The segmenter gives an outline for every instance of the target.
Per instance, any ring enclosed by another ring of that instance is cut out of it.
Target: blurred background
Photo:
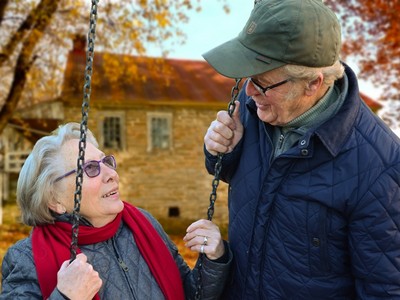
[[[19,171],[37,139],[48,134],[60,124],[71,121],[80,122],[87,51],[87,41],[90,19],[96,19],[96,30],[90,98],[89,127],[98,139],[100,148],[116,157],[120,179],[120,191],[123,199],[148,210],[159,219],[169,234],[179,243],[188,224],[199,218],[205,218],[212,188],[212,177],[204,170],[203,137],[216,112],[226,107],[231,97],[231,90],[235,82],[219,75],[204,61],[201,54],[234,37],[243,29],[255,1],[148,0],[103,0],[98,2],[98,15],[90,13],[91,1],[65,0],[1,0],[0,5],[0,240],[0,260],[11,243],[29,234],[29,229],[19,224],[18,210],[15,204],[15,192]],[[360,80],[360,92],[363,99],[396,133],[400,133],[400,84],[398,80],[400,69],[400,22],[399,17],[400,1],[330,1],[323,1],[337,13],[342,23],[343,42],[342,59],[355,70]],[[227,186],[220,182],[213,221],[220,225],[225,237],[228,219],[227,210]],[[195,259],[185,252],[188,260]]]

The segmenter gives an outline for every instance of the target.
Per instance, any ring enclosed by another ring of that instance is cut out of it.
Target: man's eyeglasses
[[[290,81],[290,79],[286,79],[277,83],[264,87],[259,84],[255,79],[251,78],[249,78],[249,79],[253,85],[260,93],[265,94],[267,91],[277,87],[286,83]]]
[[[104,157],[100,160],[92,160],[85,163],[84,163],[82,167],[87,176],[91,178],[98,176],[100,173],[100,163],[102,163],[106,166],[114,170],[115,170],[117,166],[116,163],[115,159],[113,155],[109,155]],[[57,182],[66,177],[76,172],[77,170],[75,169],[57,178],[56,178],[54,182]]]

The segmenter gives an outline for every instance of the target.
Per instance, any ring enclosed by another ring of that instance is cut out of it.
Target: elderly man
[[[205,135],[206,168],[213,174],[218,152],[223,154],[221,179],[229,183],[229,239],[234,255],[234,266],[231,283],[225,291],[225,299],[400,299],[400,141],[360,98],[356,76],[352,70],[340,61],[341,36],[339,23],[334,13],[318,0],[263,0],[256,4],[242,32],[235,38],[204,54],[204,58],[222,75],[233,78],[247,78],[240,94],[232,118],[224,111],[219,112]]]

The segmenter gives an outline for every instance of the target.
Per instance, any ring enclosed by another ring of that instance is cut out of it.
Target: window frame
[[[100,148],[106,151],[112,150],[115,151],[122,151],[126,150],[126,119],[125,112],[121,111],[115,111],[111,112],[103,112],[99,113],[98,132],[98,141]],[[121,141],[120,144],[120,148],[108,147],[105,146],[105,144],[104,127],[106,118],[116,118],[120,119],[120,133],[119,131]]]
[[[172,120],[173,116],[172,113],[168,112],[148,112],[147,115],[147,151],[150,152],[157,150],[163,151],[168,150],[172,150],[173,148],[173,133]],[[167,123],[167,129],[168,147],[164,148],[159,147],[155,147],[153,143],[153,129],[152,124],[153,124],[152,120],[156,118],[159,119],[165,119]]]

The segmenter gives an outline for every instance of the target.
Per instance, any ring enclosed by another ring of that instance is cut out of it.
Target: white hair
[[[344,73],[344,67],[338,59],[332,66],[316,68],[297,65],[293,65],[289,64],[281,67],[283,72],[290,78],[294,81],[300,82],[303,86],[303,88],[308,89],[310,83],[317,78],[320,73],[324,74],[323,75],[323,84],[327,86],[333,85],[335,81],[343,77]],[[303,90],[299,89],[291,89],[286,96],[286,99],[292,99],[297,98],[301,94]]]
[[[332,85],[336,80],[342,78],[344,74],[344,67],[338,59],[332,66],[316,68],[297,65],[291,65],[289,64],[282,67],[282,68],[291,79],[303,81],[307,83],[317,78],[319,73],[322,73],[324,78],[324,84],[328,86]]]
[[[54,222],[54,218],[51,213],[48,207],[49,203],[57,198],[57,191],[54,185],[54,181],[64,170],[60,162],[63,158],[60,155],[60,150],[63,144],[72,139],[80,139],[80,124],[72,122],[59,126],[59,128],[52,132],[52,135],[46,136],[38,140],[26,160],[20,172],[17,185],[17,202],[21,210],[21,219],[24,224],[32,226]],[[86,135],[86,141],[98,147],[98,142],[88,128]]]

